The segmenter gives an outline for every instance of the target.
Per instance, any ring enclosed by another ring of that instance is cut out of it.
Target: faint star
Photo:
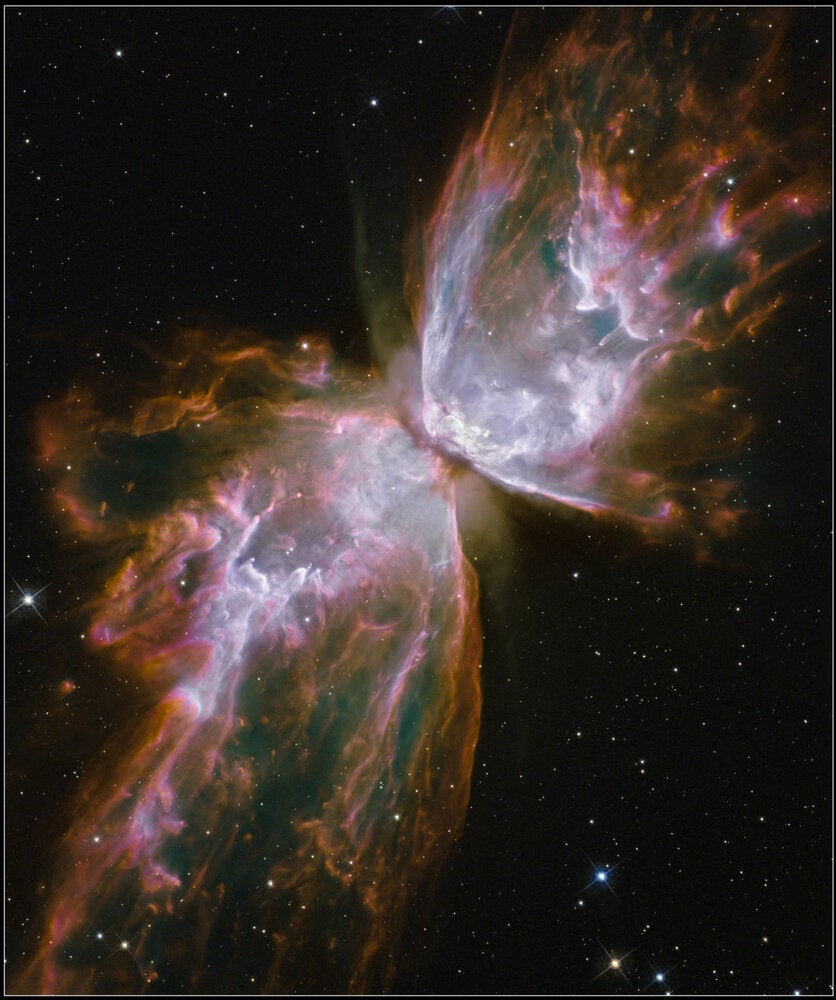
[[[443,6],[438,8],[432,16],[433,18],[443,13],[454,16],[464,24],[464,20],[456,6]]]

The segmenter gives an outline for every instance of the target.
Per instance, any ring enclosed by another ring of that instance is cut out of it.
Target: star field
[[[483,706],[465,826],[434,890],[410,912],[392,989],[418,993],[826,994],[831,992],[831,558],[829,398],[832,252],[820,217],[797,210],[806,195],[787,149],[787,167],[770,178],[770,199],[785,189],[800,222],[777,237],[782,258],[799,253],[775,281],[776,318],[706,362],[737,388],[724,413],[752,430],[699,470],[701,479],[735,482],[740,529],[717,543],[674,535],[648,544],[633,525],[481,485],[497,517],[466,522],[462,548],[479,576]],[[20,975],[43,943],[55,841],[75,818],[73,795],[91,765],[149,706],[141,680],[90,651],[90,604],[113,570],[63,528],[35,441],[43,405],[94,388],[129,416],[135,387],[161,377],[172,330],[255,329],[287,350],[292,364],[313,365],[324,346],[372,377],[391,343],[410,343],[415,334],[402,291],[415,231],[431,215],[464,139],[482,128],[496,79],[534,66],[546,39],[570,30],[573,12],[443,7],[351,10],[7,9],[7,387],[6,420],[7,976]],[[773,122],[803,129],[813,149],[830,143],[832,10],[806,8],[777,44],[769,75],[753,75]],[[138,937],[110,914],[87,928],[101,983],[166,992]],[[720,102],[755,13],[742,9],[717,12],[712,47],[701,54]],[[665,112],[625,108],[626,157],[652,166],[665,137]],[[218,961],[263,954],[273,932],[266,919],[216,944]],[[743,164],[732,163],[716,182],[729,198],[747,189]],[[279,892],[278,876],[261,864],[252,892]],[[120,495],[127,505],[146,484],[126,470]],[[689,12],[659,12],[673,34]],[[178,585],[187,596],[196,582],[184,570]],[[775,20],[757,39],[768,50]]]

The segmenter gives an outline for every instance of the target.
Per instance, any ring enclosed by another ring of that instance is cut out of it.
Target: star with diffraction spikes
[[[457,18],[460,22],[464,23],[464,19],[456,6],[443,6],[438,8],[432,16],[433,19],[441,15],[452,18],[453,17]]]
[[[136,76],[136,72],[131,64],[129,55],[134,43],[126,44],[117,43],[108,38],[103,44],[101,69],[104,70],[107,66],[116,67],[122,71]],[[104,48],[105,43],[107,47]]]
[[[616,893],[609,881],[611,874],[621,865],[620,861],[611,867],[605,866],[602,868],[594,864],[589,856],[585,855],[587,859],[592,867],[594,873],[593,877],[581,890],[581,894],[594,885],[604,885],[618,898]]]
[[[651,962],[652,978],[646,985],[642,987],[643,991],[654,987],[663,989],[667,992],[667,976],[678,966],[674,965],[664,969],[658,969]]]
[[[357,127],[363,117],[368,114],[373,115],[380,120],[384,119],[383,111],[386,99],[392,92],[388,90],[381,93],[376,93],[366,96],[361,107],[358,112],[355,119],[352,123],[352,127]]]
[[[109,927],[104,931],[96,931],[95,936],[96,940],[102,942],[106,945],[114,945],[106,957],[105,961],[111,961],[119,955],[126,955],[141,977],[143,981],[149,984],[157,979],[158,975],[153,968],[154,963],[153,959],[145,968],[140,963],[137,952],[134,948],[134,944],[141,936],[141,932],[138,932],[130,938],[126,938],[113,927]]]
[[[610,952],[598,938],[598,943],[606,955],[608,961],[604,969],[593,978],[592,982],[611,971],[618,972],[627,984],[631,985],[623,969],[623,964],[628,957],[638,950],[639,945],[632,949],[628,952],[620,956]]]
[[[45,620],[36,603],[38,596],[46,590],[49,584],[35,591],[25,590],[12,576],[12,580],[19,592],[19,598],[18,602],[6,615],[6,619],[21,609],[28,608],[35,612],[42,621]]]

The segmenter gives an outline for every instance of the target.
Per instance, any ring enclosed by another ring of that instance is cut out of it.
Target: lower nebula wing
[[[173,408],[155,399],[125,428],[85,414],[86,434],[74,429],[73,401],[55,408],[44,422],[46,444],[73,436],[78,474],[61,487],[78,529],[113,550],[132,547],[94,610],[93,642],[109,648],[121,669],[144,680],[150,705],[88,780],[78,818],[68,834],[63,878],[55,885],[50,936],[28,976],[31,987],[52,992],[106,991],[116,984],[98,960],[97,930],[117,926],[135,961],[136,976],[170,990],[377,990],[387,987],[394,972],[392,953],[408,900],[431,881],[463,823],[480,712],[480,647],[475,578],[461,551],[446,468],[407,434],[368,393],[349,404],[337,388],[313,388],[309,377],[260,347],[255,361],[275,377],[255,395],[252,349],[230,349],[216,364],[217,386],[237,385],[232,399],[206,386]],[[250,939],[245,963],[228,963],[221,942]],[[131,467],[131,490],[118,489],[116,470]],[[210,346],[200,339],[191,348],[200,357]],[[162,455],[177,456],[176,468],[163,467]]]

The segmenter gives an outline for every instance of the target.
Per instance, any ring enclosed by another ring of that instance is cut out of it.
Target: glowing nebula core
[[[197,992],[380,991],[392,986],[408,904],[432,884],[464,822],[481,708],[476,577],[462,552],[454,498],[457,459],[504,487],[632,521],[649,531],[687,528],[715,535],[735,520],[728,484],[691,470],[737,449],[750,426],[708,360],[737,338],[753,336],[781,302],[773,278],[812,242],[792,228],[828,202],[820,166],[797,145],[797,168],[788,169],[755,97],[779,40],[716,102],[695,54],[708,37],[712,17],[699,15],[678,40],[670,30],[651,48],[637,15],[582,18],[516,86],[500,88],[483,130],[463,143],[408,282],[421,348],[421,397],[403,405],[424,424],[408,428],[395,417],[391,387],[335,362],[317,337],[283,349],[251,338],[184,333],[160,383],[139,388],[128,406],[75,392],[42,412],[40,455],[54,475],[56,503],[71,531],[99,548],[110,576],[91,606],[90,642],[145,692],[134,726],[92,764],[63,844],[40,950],[20,985],[36,992],[107,992],[120,988]],[[114,927],[132,961],[124,981],[102,959],[98,935]],[[779,160],[787,180],[774,183]]]

